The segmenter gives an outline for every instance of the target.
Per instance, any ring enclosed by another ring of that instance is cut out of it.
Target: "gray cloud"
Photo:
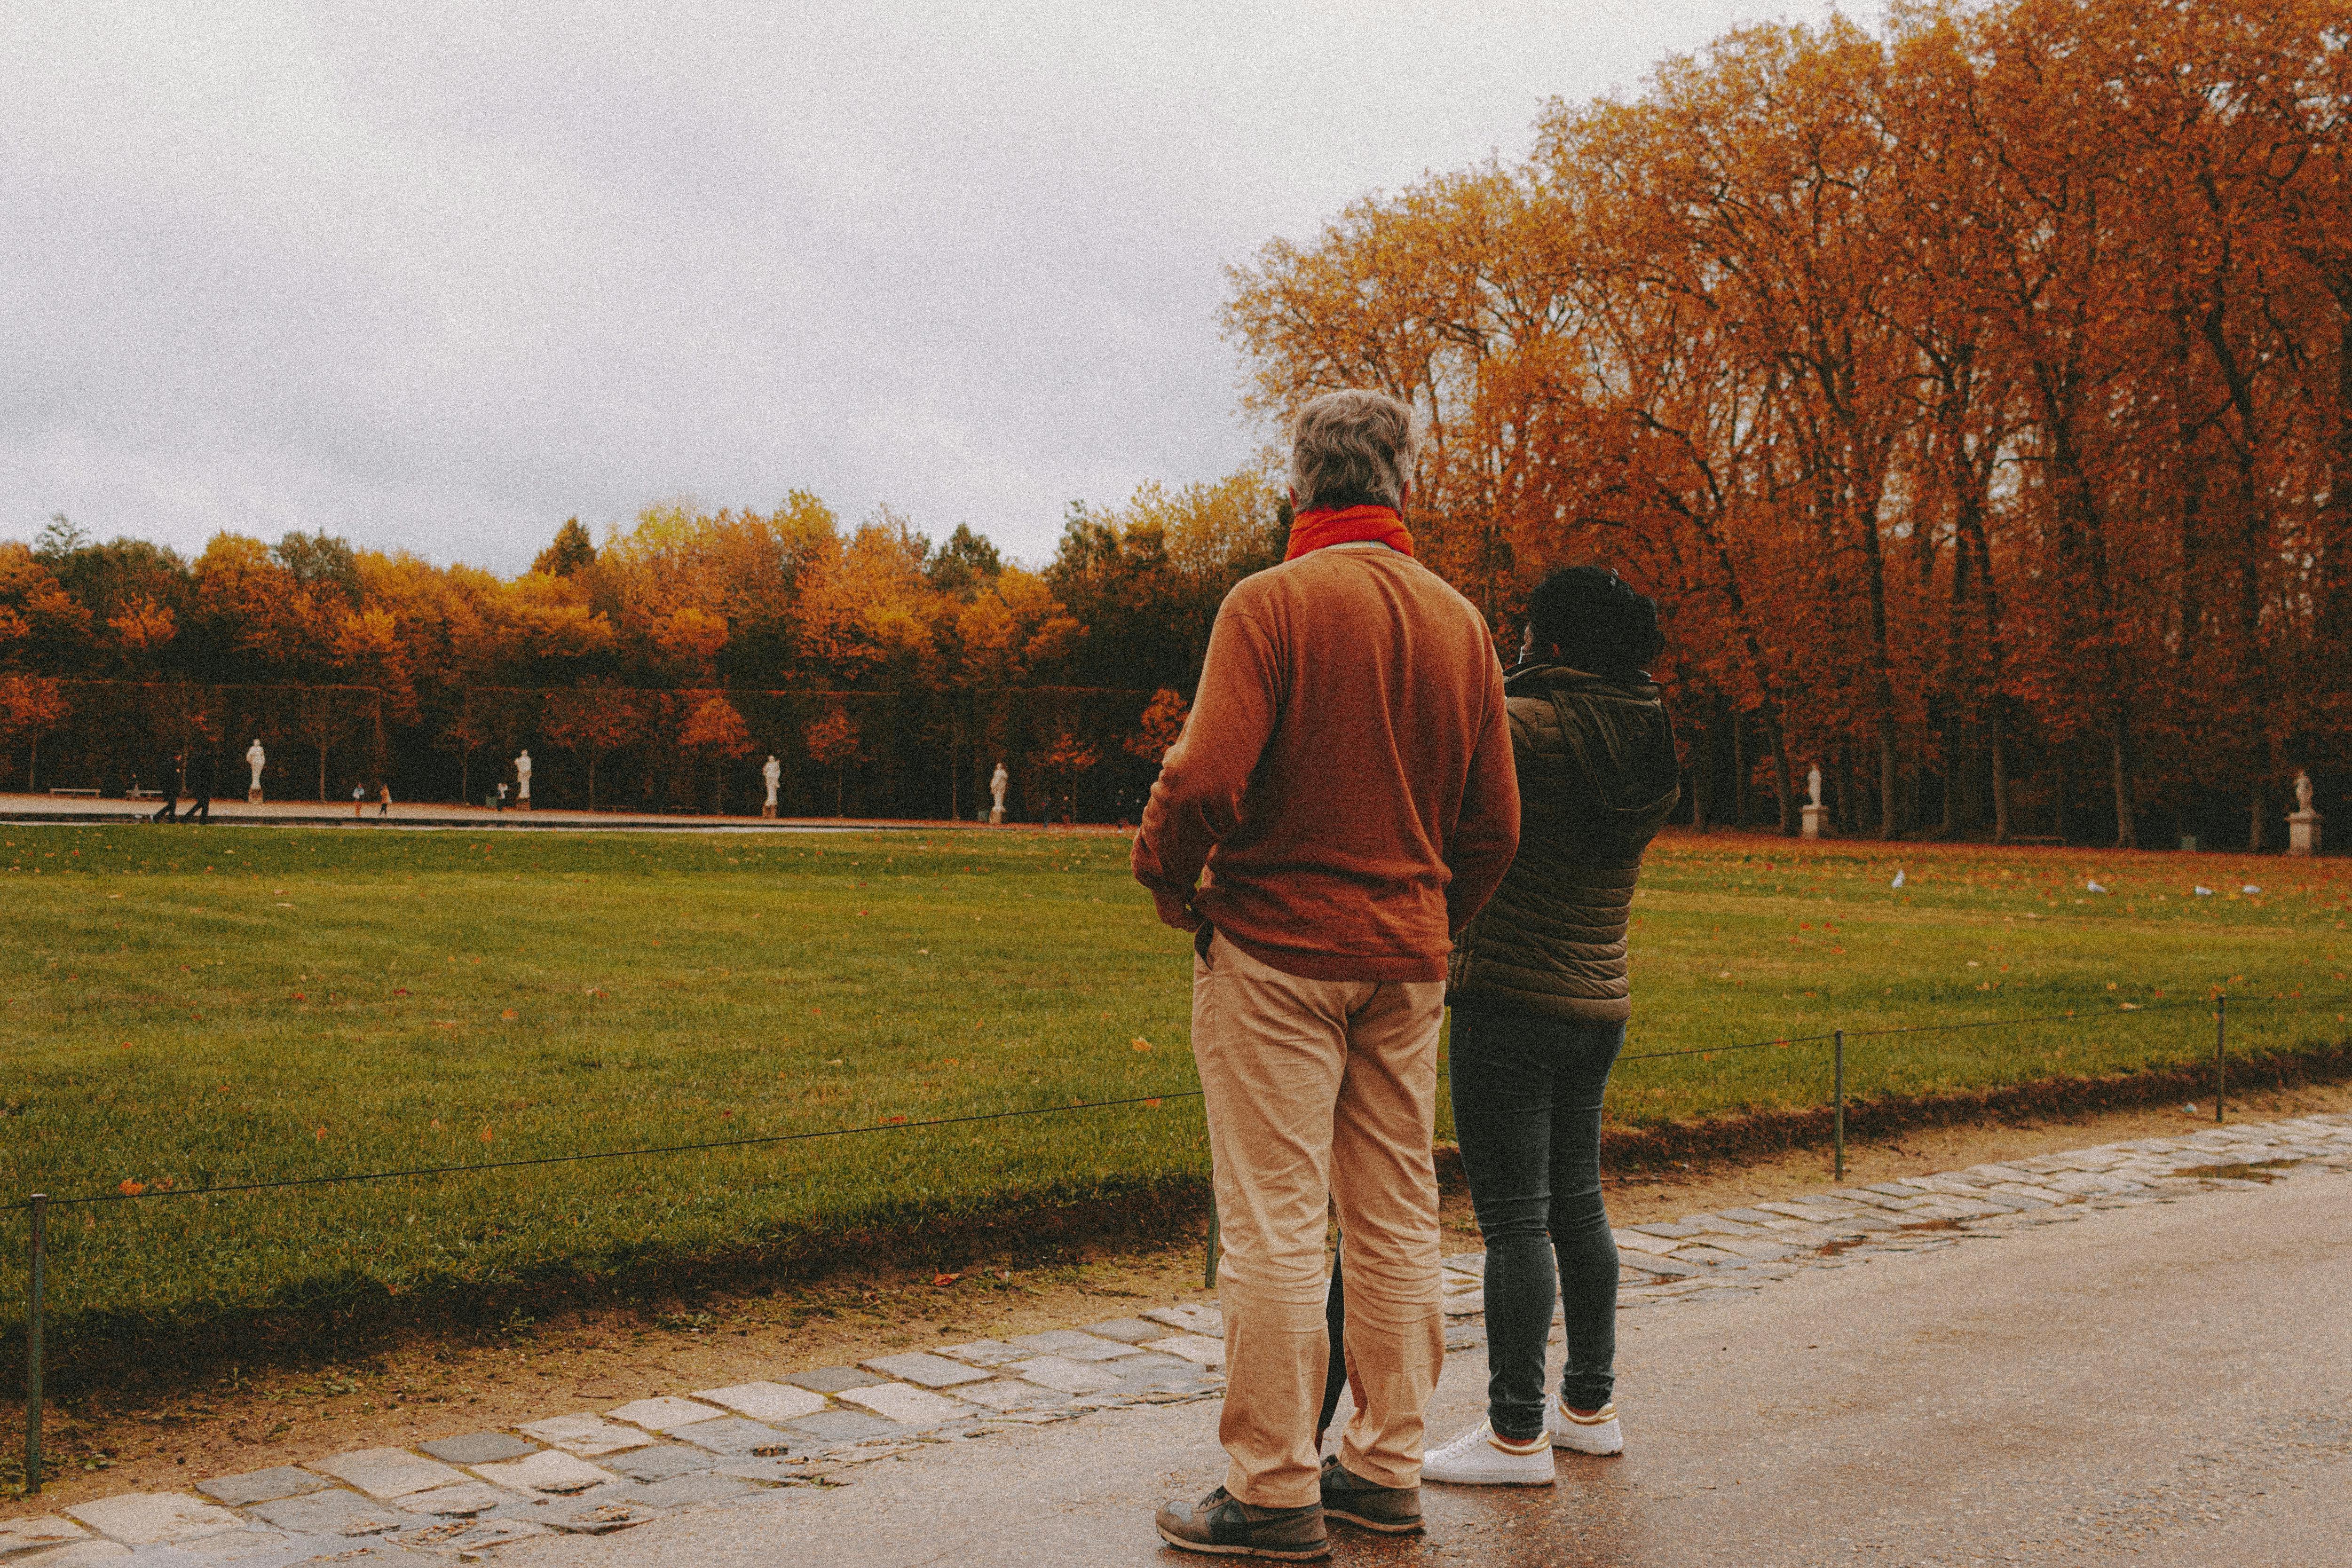
[[[1211,478],[1242,463],[1265,437],[1235,415],[1238,361],[1215,331],[1223,273],[1276,233],[1303,237],[1356,195],[1523,145],[1540,99],[1633,85],[1663,52],[1693,47],[1759,6],[1726,4],[898,5],[877,9],[791,5],[106,5],[0,1],[0,535],[27,537],[58,509],[100,537],[127,532],[196,549],[212,531],[324,528],[365,542],[514,570],[568,514],[601,526],[685,489],[709,504],[771,505],[791,487],[812,488],[852,517],[886,500],[937,535],[966,520],[1029,559],[1048,553],[1066,499],[1119,500],[1139,480]]]

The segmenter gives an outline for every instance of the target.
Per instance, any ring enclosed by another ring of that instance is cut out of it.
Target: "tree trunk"
[[[28,793],[37,793],[37,733],[30,740],[28,750],[28,763],[27,789]]]
[[[589,768],[588,810],[593,813],[596,808],[596,777],[598,756],[597,752],[592,748],[589,754]]]
[[[2112,758],[2117,823],[2116,849],[2137,849],[2137,828],[2132,795],[2132,758],[2127,717],[2118,703],[2113,735]]]
[[[2249,840],[2249,852],[2262,853],[2267,851],[2268,799],[2266,779],[2257,779],[2251,789],[2251,816]]]
[[[1733,825],[1744,831],[1748,825],[1748,768],[1746,749],[1746,715],[1735,710],[1730,720],[1733,747]]]
[[[841,819],[845,814],[845,763],[836,766],[836,820]]]
[[[328,747],[322,744],[319,748],[318,789],[318,800],[320,804],[326,803],[326,760],[328,753]]]
[[[1771,709],[1760,710],[1759,717],[1765,727],[1769,750],[1773,764],[1775,794],[1778,815],[1778,831],[1783,837],[1795,837],[1799,831],[1793,798],[1794,788],[1784,732]]]
[[[1703,835],[1708,831],[1714,797],[1717,762],[1717,749],[1720,714],[1720,701],[1711,702],[1707,723],[1702,727],[1699,741],[1699,755],[1693,779],[1693,823],[1696,833]]]
[[[1997,695],[1990,706],[1989,741],[1994,843],[2007,843],[2011,837],[2010,796],[2006,760],[2006,746],[2000,703]]]
[[[1882,716],[1877,725],[1880,785],[1880,820],[1878,837],[1883,841],[1895,839],[1899,834],[1899,783],[1895,731],[1890,716]]]

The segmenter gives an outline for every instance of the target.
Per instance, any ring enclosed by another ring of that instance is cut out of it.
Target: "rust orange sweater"
[[[1246,579],[1225,598],[1214,626],[1192,712],[1152,789],[1133,849],[1133,868],[1169,923],[1190,930],[1204,920],[1265,963],[1307,979],[1430,980],[1444,978],[1452,938],[1496,891],[1516,852],[1519,808],[1499,663],[1484,620],[1460,594],[1413,559],[1376,545],[1326,548]]]

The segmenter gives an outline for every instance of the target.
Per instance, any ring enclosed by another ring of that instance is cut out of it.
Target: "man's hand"
[[[1162,923],[1186,933],[1196,933],[1204,923],[1192,906],[1189,896],[1170,892],[1155,891],[1154,895],[1158,915]]]

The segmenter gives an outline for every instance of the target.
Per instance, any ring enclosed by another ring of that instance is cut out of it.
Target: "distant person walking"
[[[178,814],[181,821],[200,821],[209,826],[210,810],[215,781],[215,764],[210,747],[201,744],[189,748],[184,757],[185,790],[194,801],[187,810]]]
[[[1656,605],[1604,568],[1582,566],[1552,573],[1533,594],[1520,661],[1505,680],[1522,813],[1518,852],[1496,895],[1457,942],[1451,965],[1449,1076],[1457,1136],[1486,1252],[1484,1291],[1489,1377],[1488,1417],[1428,1455],[1425,1479],[1462,1484],[1550,1484],[1555,1448],[1607,1456],[1624,1445],[1612,1398],[1618,1260],[1602,1198],[1598,1157],[1604,1092],[1631,1015],[1627,964],[1628,914],[1644,850],[1679,799],[1676,743],[1659,690],[1643,670],[1663,648]],[[1558,1279],[1567,1361],[1556,1397],[1545,1390],[1546,1348]],[[1356,1237],[1344,1240],[1349,1295],[1355,1298]]]
[[[1221,1231],[1228,1388],[1219,1431],[1230,1460],[1224,1486],[1158,1513],[1162,1538],[1189,1551],[1297,1559],[1327,1552],[1326,1514],[1386,1532],[1417,1530],[1425,1408],[1443,1363],[1438,1211],[1432,1148],[1436,1050],[1450,939],[1483,904],[1509,865],[1519,818],[1497,655],[1479,612],[1414,557],[1401,515],[1415,447],[1410,410],[1380,393],[1348,391],[1314,399],[1297,417],[1291,473],[1296,517],[1286,563],[1242,580],[1220,607],[1192,714],[1149,797],[1132,859],[1164,922],[1194,934],[1193,1048],[1204,1092]],[[1326,1218],[1335,1198],[1347,1238],[1351,1298],[1344,1359],[1364,1398],[1333,1460],[1319,1467],[1312,1439],[1326,1368]]]
[[[157,786],[161,792],[161,802],[150,821],[160,823],[176,821],[178,798],[181,791],[184,755],[176,752],[168,756],[158,768]]]
[[[379,787],[379,800],[378,815],[380,819],[388,818],[393,805],[393,799],[388,781],[382,781]]]

